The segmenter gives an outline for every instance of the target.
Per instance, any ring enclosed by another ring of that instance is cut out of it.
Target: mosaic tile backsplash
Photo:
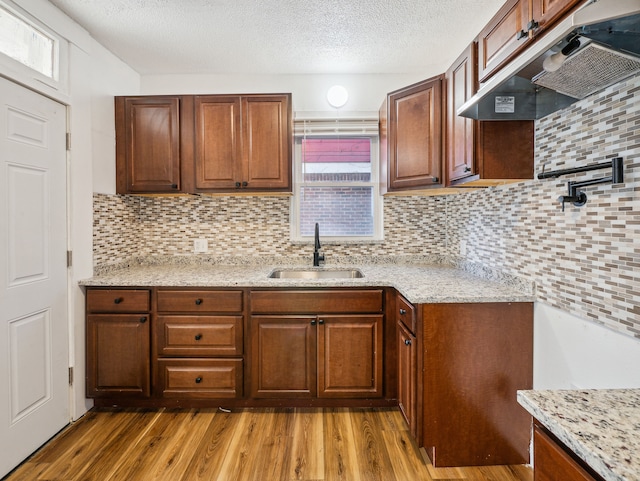
[[[450,196],[401,196],[384,198],[384,241],[378,243],[342,244],[322,243],[327,260],[365,256],[462,256],[467,261],[528,279],[536,283],[538,298],[546,303],[640,339],[640,75],[607,89],[568,108],[536,122],[536,171],[562,169],[605,161],[617,156],[624,157],[625,181],[622,185],[605,184],[585,188],[588,203],[580,208],[567,204],[564,213],[556,198],[566,193],[566,181],[610,176],[610,169],[544,180],[533,180]],[[139,197],[96,194],[94,198],[94,266],[118,264],[140,256],[193,255],[193,240],[202,237],[209,241],[208,256],[220,257],[252,256],[290,262],[311,262],[312,245],[290,243],[289,197],[237,197],[231,196]]]

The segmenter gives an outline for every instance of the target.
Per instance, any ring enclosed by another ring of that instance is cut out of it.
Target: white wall
[[[640,340],[625,335],[537,301],[534,312],[534,389],[562,389],[619,388],[640,387]]]
[[[427,73],[423,76],[405,74],[391,75],[237,75],[165,75],[143,76],[141,80],[141,93],[146,94],[212,94],[271,93],[292,93],[294,112],[326,112],[342,115],[357,112],[369,113],[378,111],[387,93],[443,72],[436,72],[432,74]],[[326,94],[330,87],[337,84],[345,86],[349,93],[349,99],[346,105],[338,110],[330,106],[326,99]]]
[[[93,226],[93,191],[114,193],[115,189],[115,137],[113,95],[138,94],[140,86],[140,76],[95,41],[85,31],[46,0],[21,0],[19,10],[41,22],[69,42],[68,84],[58,91],[26,78],[21,78],[11,71],[0,71],[4,75],[68,106],[71,149],[69,156],[69,245],[73,253],[73,264],[69,274],[70,366],[74,366],[75,376],[71,399],[71,413],[74,419],[79,418],[93,403],[85,399],[85,311],[84,292],[78,285],[78,281],[93,275],[93,255],[92,248]]]

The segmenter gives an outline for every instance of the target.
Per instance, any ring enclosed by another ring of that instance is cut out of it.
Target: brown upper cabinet
[[[179,96],[158,96],[154,97],[115,97],[116,137],[117,193],[181,192],[182,188],[181,183],[181,160],[184,153],[180,150],[184,143],[181,137],[184,130],[181,126],[184,106],[183,98]]]
[[[276,190],[289,191],[291,187],[291,99],[289,94],[280,95],[224,96],[196,96],[195,101],[195,171],[196,175],[195,186],[196,191],[241,189],[248,190]]]
[[[415,188],[438,187],[442,186],[442,145],[443,123],[443,82],[444,76],[440,75],[390,93],[383,104],[380,111],[382,139],[381,144],[381,172],[387,172],[387,179],[381,179],[382,192]]]
[[[257,191],[291,191],[292,119],[291,94],[257,94],[251,95],[164,96],[136,97],[116,97],[116,143],[117,193],[175,193]]]
[[[446,185],[459,185],[463,183],[482,179],[487,181],[511,179],[525,179],[533,177],[534,127],[533,121],[478,121],[459,116],[456,112],[477,90],[477,44],[472,43],[459,57],[446,72],[447,95],[446,124]]]
[[[479,49],[479,81],[484,82],[495,73],[541,33],[550,27],[565,14],[578,5],[583,0],[508,0],[481,32],[478,37]]]
[[[475,94],[477,82],[477,43],[472,43],[459,57],[446,72],[447,97],[446,146],[446,162],[447,184],[472,176],[476,175],[475,156],[475,131],[477,127],[477,121],[456,115],[456,110]]]

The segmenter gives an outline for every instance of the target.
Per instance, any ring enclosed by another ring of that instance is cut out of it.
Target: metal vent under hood
[[[587,45],[569,57],[558,70],[551,72],[543,71],[532,79],[532,82],[560,93],[578,99],[582,99],[603,88],[614,84],[640,71],[640,59],[610,49],[592,42]]]
[[[640,0],[586,0],[584,5],[530,45],[526,50],[488,80],[473,97],[458,109],[457,115],[482,120],[532,120],[546,116],[606,87],[640,72]],[[546,60],[553,60],[554,69],[542,67]],[[556,56],[561,51],[558,63],[549,57]]]

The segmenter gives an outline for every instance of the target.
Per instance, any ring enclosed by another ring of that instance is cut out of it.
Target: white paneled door
[[[69,328],[67,317],[67,282],[66,261],[67,241],[66,196],[66,111],[63,105],[0,78],[0,478],[11,470],[69,422],[68,348]]]

